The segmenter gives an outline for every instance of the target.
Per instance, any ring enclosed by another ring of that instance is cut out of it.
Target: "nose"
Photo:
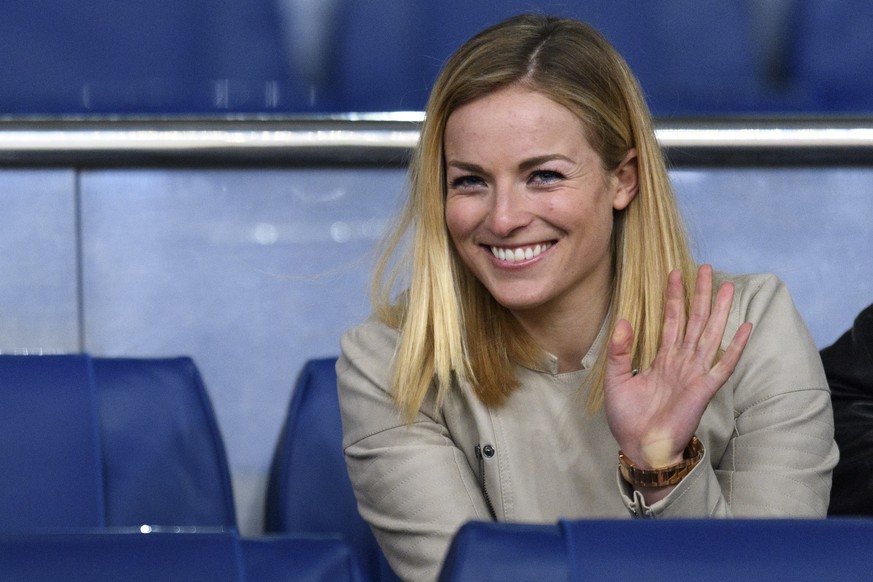
[[[527,207],[527,202],[523,193],[510,186],[498,186],[493,190],[491,205],[486,222],[487,226],[491,232],[500,237],[509,237],[516,231],[528,225],[531,221],[532,215]]]

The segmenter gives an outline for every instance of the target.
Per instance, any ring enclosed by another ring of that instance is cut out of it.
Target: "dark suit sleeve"
[[[852,327],[832,345],[820,351],[830,387],[835,420],[835,438],[840,449],[841,458],[834,472],[829,511],[829,515],[862,515],[873,516],[873,304],[858,315]]]

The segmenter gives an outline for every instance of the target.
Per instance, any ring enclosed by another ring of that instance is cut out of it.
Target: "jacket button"
[[[495,450],[493,446],[489,444],[490,445],[485,445],[482,450],[482,451],[484,455],[485,456],[489,458],[493,457],[495,453]]]

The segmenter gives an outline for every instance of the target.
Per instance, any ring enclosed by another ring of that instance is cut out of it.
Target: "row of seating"
[[[854,461],[844,458],[835,474],[834,492],[845,498],[831,503],[834,510],[828,520],[571,520],[549,525],[472,522],[458,532],[444,565],[440,581],[629,580],[644,572],[648,578],[667,577],[676,580],[724,580],[729,575],[734,579],[766,581],[780,579],[819,581],[838,574],[841,580],[868,580],[867,559],[873,549],[873,515],[869,511],[870,501],[862,495],[847,496],[847,486],[859,479],[847,480],[846,471],[858,470]],[[276,532],[298,527],[308,531],[339,531],[349,542],[371,580],[396,580],[369,528],[357,512],[353,490],[344,465],[334,357],[307,362],[300,374],[272,468],[267,504],[275,510],[267,516],[267,528]],[[309,503],[314,498],[323,498],[330,512]],[[319,451],[318,461],[313,463],[311,451]],[[840,341],[854,335],[851,329]]]
[[[819,582],[832,579],[849,581],[869,579],[868,559],[873,546],[873,520],[565,520],[555,524],[534,524],[471,522],[463,526],[453,541],[439,578],[440,582],[622,581],[638,578],[715,582],[733,578],[750,582],[780,580]],[[62,579],[77,582],[115,582],[119,580],[160,580],[169,582],[316,581],[359,582],[378,579],[362,575],[346,544],[338,538],[310,536],[285,536],[242,539],[233,530],[209,529],[182,531],[152,531],[113,529],[21,534],[0,534],[0,576],[4,580],[47,582]]]
[[[34,581],[63,579],[88,581],[145,580],[346,580],[353,582],[366,579],[360,569],[359,556],[337,528],[302,528],[293,513],[287,519],[269,521],[282,524],[269,536],[242,539],[238,532],[225,450],[210,401],[197,367],[188,357],[159,359],[99,358],[83,354],[41,356],[0,356],[0,559],[0,579]],[[308,497],[311,507],[323,507],[318,497]],[[303,473],[295,473],[295,479],[308,477]]]
[[[5,59],[0,75],[0,110],[7,114],[165,114],[223,112],[323,112],[421,110],[441,62],[465,39],[488,24],[523,10],[555,11],[593,23],[618,47],[638,74],[657,114],[678,115],[771,112],[869,112],[870,75],[857,74],[871,65],[870,12],[866,0],[734,2],[700,1],[645,3],[609,0],[566,3],[508,0],[501,2],[398,0],[363,2],[344,0],[213,3],[205,0],[89,1],[44,0],[37,5],[17,2],[7,7],[0,22],[0,47]]]
[[[718,520],[689,519],[685,520],[565,520],[553,525],[471,522],[462,527],[453,541],[440,575],[440,582],[494,582],[542,580],[617,582],[641,579],[703,582],[733,580],[748,582],[768,582],[786,580],[794,582],[820,582],[824,580],[865,581],[870,579],[869,557],[873,547],[873,520],[861,519],[796,520]]]
[[[147,528],[107,528],[96,530],[70,530],[0,535],[0,580],[27,582],[55,582],[59,580],[74,582],[105,582],[159,580],[165,582],[319,582],[364,582],[363,577],[346,543],[336,536],[277,536],[257,538],[241,538],[234,529],[210,528],[169,528],[154,530]]]
[[[59,356],[0,356],[0,561],[0,579],[48,579],[51,573],[67,572],[76,555],[91,565],[79,567],[80,579],[113,579],[94,577],[94,564],[107,564],[98,571],[117,572],[111,568],[142,569],[162,563],[182,574],[204,562],[222,575],[202,579],[396,580],[366,523],[360,517],[344,464],[334,358],[309,361],[300,373],[274,455],[265,508],[266,536],[245,540],[238,536],[224,448],[207,394],[194,362],[187,358],[156,359],[98,358],[82,354]],[[470,523],[458,533],[443,570],[443,580],[625,579],[609,560],[627,560],[628,550],[647,572],[675,572],[684,565],[695,579],[705,578],[704,566],[733,561],[741,554],[746,563],[742,579],[769,579],[777,564],[794,579],[810,579],[834,566],[834,559],[851,572],[873,547],[873,519],[731,521],[699,520],[655,522],[578,520],[549,525]],[[688,546],[675,560],[663,541]],[[224,553],[220,560],[208,558],[210,552]]]
[[[868,492],[873,478],[869,471],[869,451],[844,456],[834,474],[830,515],[828,520],[773,520],[567,521],[551,525],[471,523],[460,530],[445,562],[442,581],[484,580],[628,580],[645,571],[647,576],[686,580],[723,580],[729,570],[732,578],[747,580],[822,580],[839,573],[840,580],[867,579],[866,560],[873,548],[873,515]],[[275,510],[267,516],[267,528],[275,532],[297,527],[307,531],[339,531],[350,543],[372,580],[396,580],[370,530],[357,511],[354,495],[344,464],[334,358],[309,361],[300,373],[274,460],[268,492],[268,505]],[[860,358],[858,346],[847,353],[843,344],[865,341],[857,336],[873,328],[858,321],[873,314],[872,305],[835,344],[822,351],[829,382],[848,382],[840,369],[847,366],[836,353]],[[849,451],[852,444],[838,425],[837,436],[841,449]],[[867,373],[872,362],[868,353],[867,360],[851,369],[853,374]],[[322,498],[330,511],[312,505],[308,500]],[[312,451],[320,452],[313,463]]]

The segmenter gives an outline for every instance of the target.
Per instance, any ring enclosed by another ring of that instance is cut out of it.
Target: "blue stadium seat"
[[[195,363],[188,357],[158,359],[112,358],[94,358],[93,362],[104,464],[106,525],[121,526],[144,524],[236,527],[236,521],[231,482],[224,446],[208,394]]]
[[[267,532],[334,534],[341,535],[356,554],[365,573],[373,580],[396,580],[369,527],[360,516],[342,452],[342,432],[335,371],[336,357],[307,361],[297,380],[284,425],[281,431],[271,467],[266,500],[265,528]]]
[[[200,532],[193,534],[118,532],[105,530],[88,532],[0,534],[0,579],[36,582],[60,580],[90,582],[138,580],[234,582],[240,579],[243,568],[241,556],[234,537],[227,533],[214,533]]]
[[[4,56],[4,66],[0,71],[0,109],[6,114],[160,114],[271,111],[305,104],[294,84],[286,61],[274,3],[251,0],[215,3],[208,0],[150,0],[67,2],[63,0],[41,0],[36,3],[6,3],[0,25],[0,51]],[[274,85],[281,98],[274,102],[268,89]],[[300,103],[286,103],[295,97]]]
[[[744,520],[701,519],[697,520],[653,520],[592,522],[566,521],[560,524],[570,558],[571,580],[627,580],[644,569],[650,577],[693,580],[700,582],[724,580],[727,573],[732,579],[750,582],[780,580],[819,581],[837,576],[842,581],[870,579],[869,558],[873,549],[873,521],[801,520],[748,519]],[[633,548],[633,559],[629,559],[628,548]]]
[[[810,109],[826,112],[850,114],[870,114],[873,88],[873,77],[869,73],[873,67],[873,11],[867,0],[841,0],[829,2],[797,2],[796,45],[793,66],[793,75],[801,91],[809,96],[812,102]]]
[[[0,356],[0,489],[0,532],[54,526],[86,527],[104,525],[102,468],[91,361],[86,355],[70,356]]]
[[[361,582],[363,578],[357,564],[345,544],[337,538],[308,538],[288,537],[243,539],[232,529],[197,529],[181,532],[154,531],[141,534],[139,529],[112,528],[48,533],[0,534],[0,579],[33,582],[64,580],[68,582],[103,582],[159,580],[165,582]]]
[[[576,18],[597,28],[623,56],[639,79],[650,106],[659,116],[680,116],[756,110],[763,97],[754,31],[759,25],[746,2],[672,0],[668,2],[638,2],[634,0],[588,0],[584,2],[555,3],[541,8],[546,13]],[[430,36],[431,52],[444,59],[467,38],[482,28],[517,13],[536,10],[528,0],[508,0],[498,3],[445,0],[420,9],[427,12],[425,32]]]
[[[768,519],[704,519],[666,520],[566,520],[554,525],[536,525],[472,522],[463,526],[454,539],[440,576],[440,582],[468,580],[509,582],[536,579],[583,581],[623,581],[640,578],[685,581],[720,581],[728,579],[750,581],[788,580],[817,582],[824,579],[869,580],[869,557],[873,549],[873,520],[863,519],[776,520]]]
[[[553,525],[542,525],[488,522],[471,522],[464,525],[455,536],[441,569],[440,582],[459,582],[473,580],[484,582],[493,581],[505,582],[534,580],[569,581],[569,567],[566,547],[559,528]]]
[[[442,0],[438,2],[392,0],[376,4],[348,2],[337,31],[337,48],[334,67],[339,106],[352,110],[423,110],[429,89],[448,56],[473,34],[512,15],[530,10],[577,18],[596,27],[614,44],[640,79],[651,107],[660,116],[742,113],[796,108],[795,97],[771,86],[771,71],[767,68],[775,55],[781,62],[791,48],[785,40],[783,14],[774,14],[770,22],[764,22],[765,12],[754,3],[676,0],[666,3],[642,3],[632,0],[596,0],[535,6],[528,0],[506,0],[500,3],[463,0]]]
[[[200,374],[190,358],[148,359],[92,358],[84,354],[53,356],[0,356],[0,460],[0,532],[34,531],[50,527],[61,528],[150,525],[236,527],[231,484],[223,445]]]
[[[604,32],[630,62],[659,116],[793,110],[807,103],[790,93],[768,87],[776,63],[777,77],[791,75],[787,67],[798,38],[801,50],[809,50],[808,73],[823,75],[849,88],[863,84],[853,72],[866,60],[869,14],[863,0],[834,2],[729,2],[690,0],[650,3],[627,0],[533,3],[528,0],[493,2],[402,0],[359,2],[343,0],[260,2],[253,0],[219,3],[202,0],[131,0],[127,2],[42,0],[38,3],[8,3],[0,20],[0,51],[5,57],[0,73],[0,111],[9,115],[108,114],[337,113],[347,111],[423,110],[431,84],[448,55],[473,33],[515,13],[537,9],[588,21]],[[806,4],[821,12],[805,19],[815,27],[792,34],[795,12],[807,10]],[[852,101],[867,106],[862,93],[852,90]]]
[[[245,579],[250,582],[287,581],[362,582],[372,578],[365,578],[359,564],[357,557],[345,541],[336,536],[272,535],[253,538],[242,538],[241,543],[246,575]]]

